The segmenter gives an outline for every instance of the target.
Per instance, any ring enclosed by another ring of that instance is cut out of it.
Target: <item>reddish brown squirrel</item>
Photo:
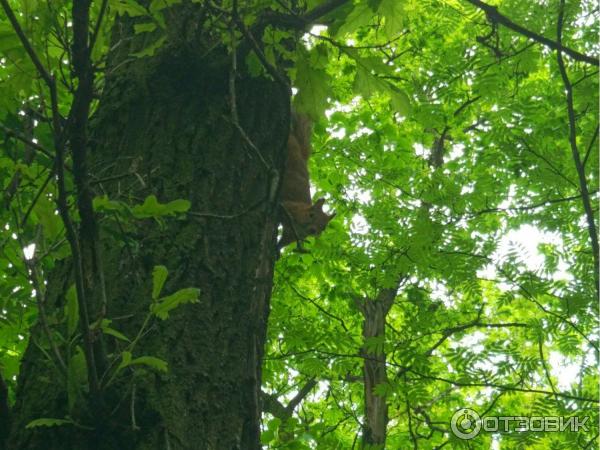
[[[318,199],[313,205],[311,200],[308,167],[308,160],[311,151],[310,138],[312,127],[310,120],[306,115],[292,112],[292,120],[290,132],[288,139],[288,154],[282,181],[281,200],[283,234],[278,244],[279,249],[295,241],[299,242],[299,249],[301,249],[301,242],[310,235],[319,235],[336,214],[327,215],[322,209],[324,202],[324,198]]]

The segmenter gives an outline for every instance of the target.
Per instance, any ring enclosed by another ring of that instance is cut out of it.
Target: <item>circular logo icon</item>
[[[454,435],[461,439],[467,440],[475,437],[479,434],[481,427],[481,418],[477,412],[468,408],[464,408],[455,412],[451,420],[451,428]]]

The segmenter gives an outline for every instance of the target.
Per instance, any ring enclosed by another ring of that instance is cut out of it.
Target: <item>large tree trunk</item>
[[[152,267],[164,264],[170,271],[163,293],[169,294],[186,287],[200,287],[200,303],[178,306],[166,321],[155,321],[136,346],[133,357],[148,355],[164,359],[170,365],[167,374],[149,371],[135,377],[128,370],[103,394],[103,411],[93,411],[79,401],[70,412],[76,422],[92,430],[69,426],[23,429],[29,421],[42,417],[62,418],[69,414],[65,381],[39,349],[47,347],[41,332],[35,328],[21,368],[8,448],[56,450],[98,448],[139,449],[259,449],[260,374],[275,256],[277,200],[273,194],[273,169],[282,171],[289,124],[289,93],[278,83],[245,75],[241,63],[235,83],[239,122],[255,149],[232,123],[229,77],[231,59],[221,46],[206,52],[206,46],[191,47],[187,41],[155,57],[126,62],[124,56],[114,55],[110,66],[117,67],[107,78],[105,90],[91,124],[92,182],[98,194],[107,194],[109,198],[137,205],[153,193],[162,204],[180,198],[191,200],[191,213],[182,218],[149,219],[126,222],[108,214],[100,218],[102,259],[107,288],[108,318],[113,320],[112,327],[133,338],[139,330],[151,302]],[[71,263],[65,260],[49,276],[47,307],[51,315],[64,305],[66,291],[71,283]],[[104,342],[109,361],[125,347],[123,343],[105,335]]]

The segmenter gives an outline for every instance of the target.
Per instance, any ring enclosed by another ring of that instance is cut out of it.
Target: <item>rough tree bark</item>
[[[279,82],[249,77],[240,63],[234,85],[240,125],[257,149],[253,149],[231,121],[230,59],[224,46],[202,41],[202,12],[181,8],[170,27],[173,36],[184,36],[178,41],[172,38],[168,50],[153,57],[131,60],[126,55],[137,45],[134,38],[130,48],[124,38],[131,31],[124,25],[117,50],[111,57],[104,92],[91,121],[91,180],[96,194],[137,205],[153,193],[162,204],[180,198],[191,200],[191,212],[184,217],[126,223],[109,214],[100,217],[102,261],[107,285],[108,313],[112,326],[132,338],[137,334],[150,303],[152,268],[164,264],[170,271],[163,293],[167,294],[188,286],[201,289],[200,303],[178,307],[166,321],[155,321],[136,347],[133,356],[150,355],[166,360],[170,368],[166,374],[150,371],[140,377],[128,372],[103,393],[104,411],[92,411],[81,400],[69,411],[80,426],[24,428],[28,421],[42,417],[64,418],[68,413],[66,380],[41,351],[48,346],[40,329],[35,328],[20,371],[16,404],[12,412],[12,428],[6,444],[8,449],[241,449],[259,449],[260,371],[271,289],[277,221],[276,199],[272,197],[273,171],[283,167],[289,122],[289,93]],[[47,312],[55,317],[65,303],[65,294],[72,281],[70,261],[62,261],[48,277]],[[123,349],[123,343],[104,335],[107,356],[114,357]]]
[[[383,348],[385,336],[386,317],[392,306],[398,290],[398,287],[382,289],[375,298],[356,298],[355,303],[364,317],[362,334],[365,340],[370,339],[379,339],[382,344],[381,348],[370,350],[364,346],[361,351],[363,359],[364,410],[364,421],[362,433],[362,446],[366,448],[385,448],[388,420],[388,406],[387,399],[383,396],[376,394],[375,390],[378,385],[385,385],[388,381],[386,363],[387,356]]]

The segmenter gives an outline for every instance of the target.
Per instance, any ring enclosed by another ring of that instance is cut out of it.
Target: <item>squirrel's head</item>
[[[324,212],[322,208],[326,199],[320,198],[310,207],[309,216],[309,223],[307,229],[308,234],[313,235],[319,235],[326,227],[329,222],[335,217],[336,213],[330,214],[330,215]]]

